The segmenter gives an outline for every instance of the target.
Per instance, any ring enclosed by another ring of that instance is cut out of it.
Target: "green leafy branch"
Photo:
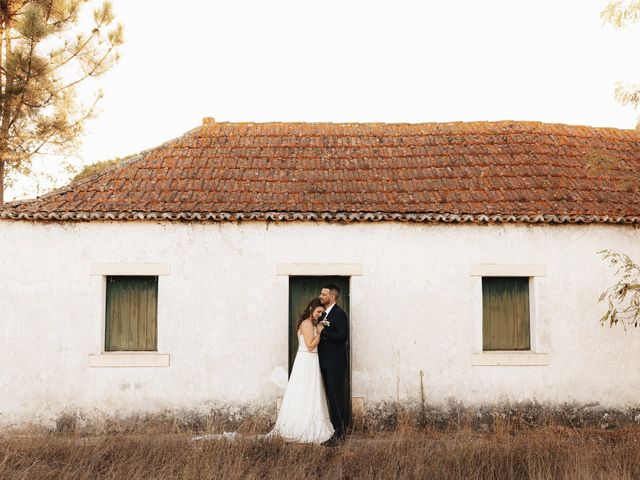
[[[640,320],[640,265],[636,264],[628,255],[608,250],[603,250],[598,252],[611,268],[615,269],[616,283],[602,292],[599,298],[600,302],[607,302],[607,310],[600,320],[602,326],[608,324],[610,327],[617,324],[638,327]]]

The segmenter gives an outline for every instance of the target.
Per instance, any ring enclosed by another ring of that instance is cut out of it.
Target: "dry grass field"
[[[245,436],[237,441],[215,440],[193,441],[191,432],[163,433],[159,431],[92,435],[73,433],[19,432],[7,433],[0,438],[0,479],[261,479],[390,479],[394,478],[509,479],[640,479],[640,428],[631,427],[608,430],[556,426],[524,430],[496,429],[490,433],[467,429],[445,432],[398,427],[394,432],[353,434],[343,446],[329,448],[320,446],[288,444],[280,441],[265,441]]]

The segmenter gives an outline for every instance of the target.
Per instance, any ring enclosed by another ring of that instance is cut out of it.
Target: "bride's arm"
[[[318,335],[314,338],[313,334],[314,332],[314,327],[310,321],[303,321],[300,327],[303,335],[304,341],[308,351],[312,351],[316,347],[320,341],[320,336]]]

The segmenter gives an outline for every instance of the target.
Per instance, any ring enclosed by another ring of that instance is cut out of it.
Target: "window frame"
[[[95,338],[99,340],[99,345],[95,345],[92,353],[88,355],[89,359],[88,367],[170,367],[170,354],[161,352],[163,347],[162,339],[166,336],[162,334],[163,303],[162,298],[162,276],[171,275],[171,266],[166,263],[94,263],[89,266],[89,275],[96,278],[100,285],[98,289],[100,296],[100,301],[96,303],[100,310],[98,314],[100,321],[96,323],[96,327],[100,329]],[[157,285],[158,290],[156,324],[156,351],[106,351],[106,306],[107,280],[108,276],[158,276]]]
[[[540,350],[538,338],[537,297],[537,285],[541,277],[545,277],[547,273],[547,266],[543,264],[509,264],[488,263],[484,264],[471,264],[469,273],[473,282],[472,296],[474,304],[474,350],[472,354],[472,366],[540,366],[549,364],[548,354]],[[529,289],[529,333],[530,345],[529,350],[483,350],[483,300],[482,277],[527,277]]]

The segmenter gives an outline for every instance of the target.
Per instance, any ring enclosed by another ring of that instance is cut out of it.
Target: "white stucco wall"
[[[610,247],[640,259],[640,229],[620,226],[498,226],[382,223],[345,225],[303,222],[275,224],[259,222],[206,224],[188,223],[87,223],[71,224],[0,221],[0,424],[50,420],[63,411],[82,411],[88,414],[114,414],[182,408],[198,408],[215,403],[274,405],[286,384],[288,329],[288,277],[277,273],[282,264],[348,264],[361,266],[362,274],[351,278],[352,393],[368,404],[395,399],[397,386],[403,400],[419,396],[419,370],[424,371],[426,400],[437,403],[452,398],[468,404],[506,400],[534,399],[543,402],[593,402],[618,407],[637,405],[640,388],[640,331],[599,327],[603,305],[596,302],[601,291],[612,282],[613,274],[595,252]],[[161,263],[171,270],[159,279],[158,352],[170,355],[170,367],[89,367],[89,354],[100,354],[103,342],[104,278],[90,273],[92,265],[102,263]],[[482,350],[481,277],[469,275],[472,264],[542,264],[547,275],[532,278],[533,350],[548,354],[547,366],[472,366],[472,355]]]

